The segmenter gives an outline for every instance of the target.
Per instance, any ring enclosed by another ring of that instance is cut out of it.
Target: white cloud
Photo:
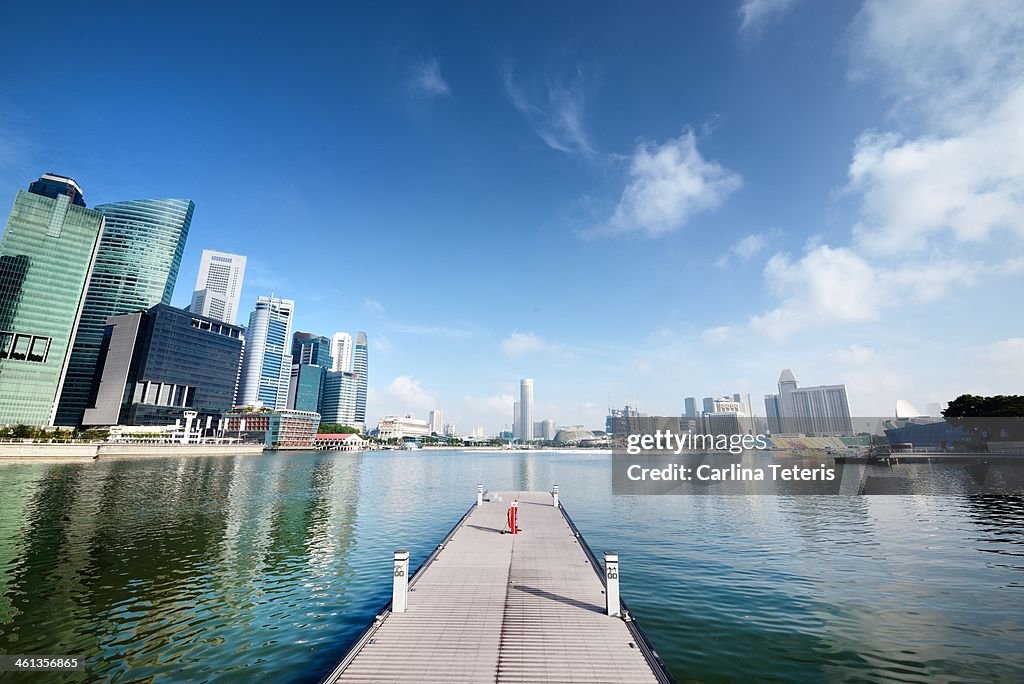
[[[849,170],[849,189],[861,197],[861,218],[854,230],[860,247],[874,253],[929,249],[931,237],[950,237],[960,243],[981,243],[1003,231],[1014,239],[1024,236],[1024,110],[1024,5],[1013,0],[892,2],[872,0],[864,4],[855,24],[852,74],[857,78],[878,77],[884,89],[895,100],[897,119],[908,123],[914,134],[868,131],[857,140]]]
[[[1019,382],[1024,380],[1024,338],[1010,338],[991,344],[983,356],[982,361],[991,365],[992,374],[1004,380],[1010,379]]]
[[[702,340],[707,344],[714,346],[718,346],[724,344],[733,340],[736,332],[734,326],[718,326],[707,329],[702,332]]]
[[[638,145],[631,160],[629,172],[630,180],[624,190],[617,206],[607,224],[594,232],[603,233],[639,232],[653,237],[680,229],[696,214],[717,208],[728,196],[742,185],[741,176],[712,161],[705,160],[698,150],[696,136],[692,130],[687,130],[679,138],[671,139],[659,146],[644,142]]]
[[[581,69],[577,69],[576,77],[567,83],[551,82],[546,89],[545,103],[539,104],[532,100],[520,86],[516,84],[512,67],[506,64],[503,75],[506,93],[513,106],[521,113],[544,143],[553,149],[569,154],[578,154],[587,158],[595,152],[585,129],[584,114],[583,74]]]
[[[501,341],[502,352],[507,356],[512,357],[517,357],[547,349],[549,345],[536,335],[532,333],[521,333],[516,331]]]
[[[363,306],[369,311],[376,313],[382,313],[386,310],[379,301],[372,297],[363,297]]]
[[[747,263],[755,256],[768,246],[769,238],[777,237],[780,233],[776,228],[767,233],[761,232],[747,235],[735,242],[717,262],[718,267],[725,268],[735,261],[742,264]]]
[[[769,20],[787,12],[796,0],[743,0],[739,10],[741,21],[740,31],[748,33],[758,29]]]
[[[450,87],[442,76],[439,63],[436,57],[420,61],[414,68],[408,83],[408,88],[411,95],[421,98],[431,98],[442,97],[450,95]]]
[[[940,260],[879,265],[870,261],[849,247],[832,248],[825,244],[811,248],[795,262],[786,254],[777,254],[771,258],[765,268],[764,278],[769,288],[781,301],[781,306],[751,318],[750,325],[754,330],[772,337],[783,337],[805,327],[839,323],[858,323],[877,320],[885,309],[939,299],[952,284],[967,285],[973,281],[977,265],[966,261]]]
[[[424,389],[419,381],[406,374],[395,378],[386,388],[387,395],[400,406],[402,410],[429,410],[437,406],[437,400],[435,396]]]

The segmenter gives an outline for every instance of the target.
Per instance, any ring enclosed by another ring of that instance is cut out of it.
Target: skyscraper
[[[288,349],[294,312],[294,301],[273,297],[260,296],[250,317],[237,397],[237,404],[250,405],[259,402],[268,407],[278,409],[286,409],[291,369],[291,355]]]
[[[361,430],[365,429],[365,418],[357,418],[357,405],[360,383],[358,375],[347,371],[329,371],[324,374],[322,398],[320,411],[323,424],[335,423],[352,426]]]
[[[353,372],[352,359],[353,348],[351,335],[346,332],[336,332],[332,339],[331,346],[333,358],[333,365],[331,370]]]
[[[714,399],[711,397],[704,397],[702,401],[702,409],[704,413],[709,413],[714,412]]]
[[[443,434],[443,411],[434,409],[430,411],[429,414],[428,422],[430,426],[430,430],[432,434],[441,435]]]
[[[46,174],[30,185],[30,190],[17,193],[0,245],[0,423],[45,426],[53,424],[66,373],[69,354],[79,321],[103,223],[103,213],[86,208],[81,190],[74,180],[52,174]]]
[[[770,427],[774,424],[781,433],[828,434],[848,435],[853,433],[852,422],[845,385],[827,385],[808,387],[800,387],[791,369],[784,369],[780,374],[778,395],[768,395],[764,398]]]
[[[215,421],[234,405],[235,392],[244,342],[243,328],[164,305],[157,305],[149,310],[111,317],[105,329],[99,357],[96,396],[94,403],[84,412],[83,425],[166,425],[182,418],[185,410],[198,411],[201,422],[210,417]]]
[[[530,441],[534,438],[533,407],[533,379],[526,378],[521,380],[520,389],[520,411],[521,439],[525,441]]]
[[[518,440],[522,439],[521,425],[522,421],[519,401],[513,401],[513,418],[512,427],[513,439]]]
[[[684,401],[685,407],[684,416],[689,417],[696,417],[697,413],[696,406],[696,401],[694,397],[687,397]]]
[[[202,255],[194,292],[189,310],[193,312],[231,324],[236,323],[247,258],[244,256],[204,249]]]
[[[331,352],[331,342],[328,338],[311,333],[301,332],[295,332],[292,337],[292,364],[299,364],[316,365],[331,371],[333,364]]]
[[[103,214],[105,222],[71,354],[58,408],[57,423],[63,425],[80,425],[86,408],[95,399],[91,394],[104,329],[110,317],[149,309],[158,304],[170,304],[195,205],[188,199],[154,199],[129,201],[95,206]]]
[[[353,356],[353,371],[358,378],[358,384],[356,397],[355,420],[358,425],[364,426],[366,422],[366,408],[368,381],[368,344],[366,332],[358,331]]]

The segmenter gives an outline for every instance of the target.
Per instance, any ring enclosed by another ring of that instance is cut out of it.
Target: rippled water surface
[[[24,677],[24,681],[220,681],[317,682],[389,597],[391,553],[397,547],[411,548],[414,564],[421,561],[473,502],[477,481],[496,489],[545,489],[558,481],[562,501],[594,549],[615,548],[622,557],[623,595],[679,680],[1024,681],[1024,501],[1018,498],[751,496],[612,497],[609,455],[526,452],[269,453],[262,456],[103,461],[71,464],[0,465],[0,654],[82,655],[89,665],[86,673]]]

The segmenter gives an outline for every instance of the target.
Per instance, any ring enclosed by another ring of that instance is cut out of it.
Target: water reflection
[[[271,681],[313,682],[329,669],[388,596],[391,550],[404,546],[420,561],[473,501],[477,481],[493,489],[546,489],[559,482],[563,501],[595,549],[614,548],[622,554],[623,593],[672,669],[689,679],[704,681],[763,679],[1024,679],[1024,593],[1024,504],[1011,497],[704,496],[612,496],[612,458],[603,454],[408,452],[350,454],[315,452],[242,457],[112,461],[67,465],[0,466],[0,652],[83,655],[92,669],[67,681],[248,681],[257,673]],[[992,469],[967,475],[992,479]],[[44,672],[25,681],[52,681]]]

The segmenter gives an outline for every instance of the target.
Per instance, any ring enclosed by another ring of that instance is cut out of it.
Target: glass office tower
[[[92,389],[103,333],[109,317],[146,310],[156,305],[170,303],[195,204],[190,200],[170,199],[130,201],[95,206],[104,215],[105,223],[70,359],[57,413],[57,423],[61,425],[81,425],[85,409],[93,403]]]
[[[18,191],[0,246],[0,424],[52,425],[66,370],[68,354],[82,308],[85,288],[96,253],[104,216],[98,211],[85,208],[81,191],[73,179],[47,174],[31,185],[29,192]]]
[[[368,343],[366,333],[359,330],[357,334],[353,357],[353,371],[358,377],[358,382],[356,398],[355,417],[356,424],[361,427],[365,426],[366,418],[366,407],[368,383]]]

